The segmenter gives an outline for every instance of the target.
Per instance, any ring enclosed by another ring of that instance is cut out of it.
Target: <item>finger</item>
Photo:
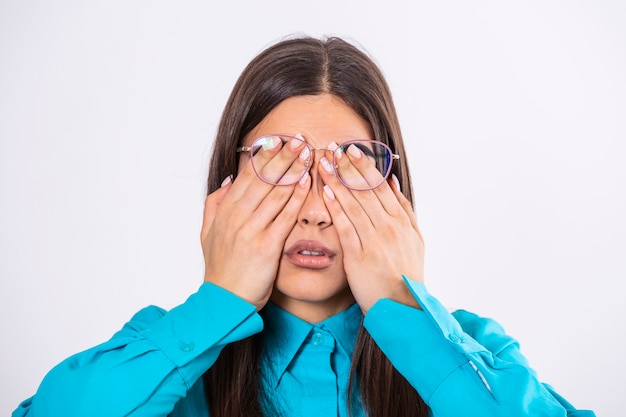
[[[339,179],[334,173],[332,166],[324,156],[320,161],[318,169],[324,183],[330,187],[345,212],[352,222],[357,228],[361,239],[365,239],[375,232],[375,220],[385,218],[388,216],[377,197],[372,190],[357,191],[348,189]],[[351,163],[345,155],[334,158],[336,163],[338,158],[346,169]]]
[[[326,157],[321,157],[318,169],[323,181],[332,192],[335,199],[339,201],[341,206],[353,224],[359,226],[359,229],[367,227],[373,228],[372,220],[364,208],[361,202],[357,201],[355,194],[365,193],[364,198],[376,198],[371,191],[352,191],[345,187],[334,174],[332,167]],[[377,202],[376,204],[381,205]]]
[[[250,209],[254,210],[273,189],[274,185],[261,180],[259,176],[264,177],[266,181],[278,183],[296,182],[304,172],[310,154],[303,141],[293,137],[284,147],[282,140],[276,136],[267,138],[262,138],[266,146],[254,146],[255,154],[251,156],[250,162],[246,165],[238,177],[232,192],[228,195],[233,202],[245,199]]]
[[[299,134],[295,137],[285,137],[280,139],[282,148],[276,155],[269,159],[266,158],[259,160],[259,158],[264,156],[262,151],[253,156],[253,164],[256,169],[257,174],[265,180],[273,184],[283,183],[290,184],[295,184],[303,175],[304,169],[298,172],[293,171],[289,168],[298,163],[298,160],[302,161],[301,167],[310,160],[310,152],[303,139]]]
[[[362,239],[358,232],[352,219],[347,216],[343,207],[337,199],[334,193],[328,184],[324,186],[323,199],[331,217],[336,230],[339,237],[343,252],[348,253],[357,254],[361,252],[363,248],[363,244]]]
[[[228,176],[222,183],[221,187],[206,197],[205,202],[202,227],[201,230],[201,239],[204,240],[208,234],[216,215],[218,207],[225,197],[232,185],[232,176]]]
[[[376,161],[374,157],[367,157],[366,149],[362,149],[351,143],[345,155],[339,149],[335,153],[335,160],[337,164],[339,173],[343,179],[349,177],[356,182],[355,178],[361,177],[363,182],[366,182],[370,186],[376,186],[371,191],[376,197],[386,212],[390,215],[395,217],[403,212],[402,207],[394,197],[393,192],[379,170],[376,166]],[[360,201],[365,202],[371,201],[371,196],[363,192],[354,192],[355,198]]]
[[[408,199],[404,195],[401,191],[397,177],[396,178],[394,174],[388,181],[388,185],[392,190],[398,202],[399,202],[405,213],[410,220],[412,226],[418,233],[423,242],[423,239],[417,223],[417,219],[412,205]]]
[[[374,154],[374,150],[363,144],[349,143],[337,148],[334,153],[336,167],[339,175],[343,181],[350,188],[356,190],[366,190],[374,188],[384,182],[384,179],[376,167],[376,158]]]
[[[282,217],[289,217],[292,212],[292,207],[301,206],[310,187],[310,177],[305,168],[305,161],[299,157],[293,164],[286,174],[302,176],[296,184],[287,185],[281,184],[272,187],[272,189],[258,205],[255,209],[247,213],[253,213],[249,221],[249,225],[257,230],[261,230],[266,229],[271,222],[275,221],[283,211],[287,210],[287,214]],[[289,226],[293,228],[293,223]],[[242,204],[243,198],[239,204]],[[295,215],[297,218],[297,211]],[[295,223],[295,216],[293,220]]]
[[[307,171],[305,175],[294,188],[293,193],[291,197],[277,215],[273,222],[269,226],[268,231],[270,235],[284,237],[293,229],[294,225],[297,221],[298,215],[310,189],[311,183],[311,178]]]
[[[229,200],[236,201],[240,200],[244,195],[254,197],[249,192],[251,185],[259,194],[267,193],[273,187],[269,184],[266,184],[259,179],[252,161],[254,156],[257,156],[257,160],[263,167],[266,159],[268,160],[280,151],[282,143],[278,137],[268,137],[261,145],[258,149],[256,149],[256,155],[253,155],[255,152],[252,147],[247,151],[249,156],[244,166],[240,169],[234,182],[233,190],[229,195]]]

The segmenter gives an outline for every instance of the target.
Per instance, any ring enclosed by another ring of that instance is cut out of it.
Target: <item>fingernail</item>
[[[361,157],[362,153],[358,148],[358,147],[353,144],[351,144],[348,148],[348,153],[355,158],[357,158],[357,159]]]
[[[331,165],[329,161],[324,157],[323,156],[320,160],[320,164],[321,163],[323,168],[328,174],[332,174],[333,172],[332,166]]]
[[[309,148],[305,146],[303,150],[301,152],[299,156],[300,159],[304,161],[308,161],[310,154]]]
[[[299,181],[300,186],[302,186],[304,187],[309,177],[309,173],[307,172],[306,172]]]
[[[330,200],[335,200],[335,196],[333,192],[329,186],[325,184],[323,188],[325,193]]]
[[[264,150],[269,150],[275,148],[281,141],[281,139],[277,137],[273,136],[272,137],[268,137],[264,138],[264,140],[262,146]]]
[[[334,141],[330,143],[329,142],[328,149],[332,151],[336,160],[340,160],[343,156],[343,151]]]
[[[230,175],[224,179],[220,186],[220,188],[225,186],[231,182],[232,180],[232,175]]]
[[[292,139],[291,141],[290,139],[289,145],[292,150],[295,150],[303,144],[302,140],[300,140]]]
[[[394,184],[394,185],[397,189],[397,190],[401,192],[400,182],[395,174],[392,174],[392,180]]]
[[[343,152],[341,147],[338,147],[334,152],[335,159],[337,160],[341,160],[343,156]]]
[[[304,140],[303,136],[299,133],[297,133],[297,134],[293,136],[296,138],[302,140]]]

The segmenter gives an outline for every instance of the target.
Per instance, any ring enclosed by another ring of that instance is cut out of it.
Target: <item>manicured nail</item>
[[[361,158],[362,154],[362,153],[358,148],[356,145],[352,144],[348,147],[348,150],[347,150],[350,155],[357,159]]]
[[[323,188],[325,193],[330,200],[335,200],[335,196],[333,192],[329,186],[325,184]]]
[[[397,190],[401,192],[400,182],[395,174],[392,174],[392,180]]]
[[[332,174],[333,172],[332,166],[331,165],[329,161],[324,157],[323,156],[320,160],[320,164],[321,163],[323,168],[328,174]]]
[[[304,187],[307,182],[307,181],[309,177],[309,173],[307,172],[305,172],[305,173],[299,181],[300,186]]]
[[[301,152],[299,156],[300,159],[304,161],[308,161],[310,156],[310,152],[308,147],[305,146],[303,150]]]
[[[297,133],[297,134],[293,136],[296,138],[302,140],[304,140],[303,136],[299,133]]]
[[[336,160],[340,160],[343,156],[343,151],[334,141],[328,144],[328,149],[333,153]]]
[[[289,145],[292,150],[295,150],[303,144],[302,140],[300,140],[292,139],[291,141],[290,139]]]
[[[266,150],[274,149],[278,144],[282,142],[280,138],[273,136],[272,137],[268,137],[264,138],[262,145],[263,149]]]
[[[224,179],[220,186],[220,188],[225,186],[229,184],[232,180],[232,175],[230,175]]]

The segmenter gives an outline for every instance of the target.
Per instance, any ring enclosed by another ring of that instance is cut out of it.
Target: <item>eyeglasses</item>
[[[311,168],[313,151],[327,150],[332,152],[332,167],[337,177],[343,185],[352,190],[370,190],[376,188],[382,184],[390,174],[393,160],[399,160],[399,155],[393,153],[389,146],[380,141],[372,140],[351,140],[340,145],[334,150],[326,148],[314,148],[301,139],[284,135],[268,135],[256,139],[250,147],[237,147],[236,152],[248,152],[255,173],[263,181],[272,185],[292,185],[298,182]],[[274,172],[268,171],[269,164],[265,166],[255,166],[260,163],[254,158],[260,151],[274,148],[277,139],[281,140],[278,144],[281,150],[286,143],[294,140],[302,142],[308,151],[304,150],[300,154],[307,156],[302,170],[297,170],[293,172],[289,168]],[[365,155],[377,169],[378,174],[365,176],[356,169],[340,169],[336,163],[339,154],[347,151],[352,144]]]

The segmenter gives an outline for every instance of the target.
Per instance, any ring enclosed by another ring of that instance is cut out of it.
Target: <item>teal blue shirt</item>
[[[547,385],[541,383],[520,352],[518,343],[506,334],[496,322],[465,311],[450,313],[419,283],[405,279],[421,309],[417,309],[386,299],[379,300],[363,319],[357,304],[320,323],[310,324],[269,303],[259,315],[254,306],[218,286],[206,283],[184,303],[168,312],[153,306],[141,310],[111,340],[67,359],[50,371],[34,396],[24,401],[13,413],[13,417],[98,417],[137,416],[208,417],[201,377],[212,365],[225,345],[263,331],[265,353],[262,363],[262,377],[267,391],[273,393],[274,405],[288,416],[347,416],[347,390],[350,361],[360,321],[394,366],[421,395],[435,417],[542,416],[594,417],[591,411],[577,410]],[[356,416],[363,415],[357,407]]]

